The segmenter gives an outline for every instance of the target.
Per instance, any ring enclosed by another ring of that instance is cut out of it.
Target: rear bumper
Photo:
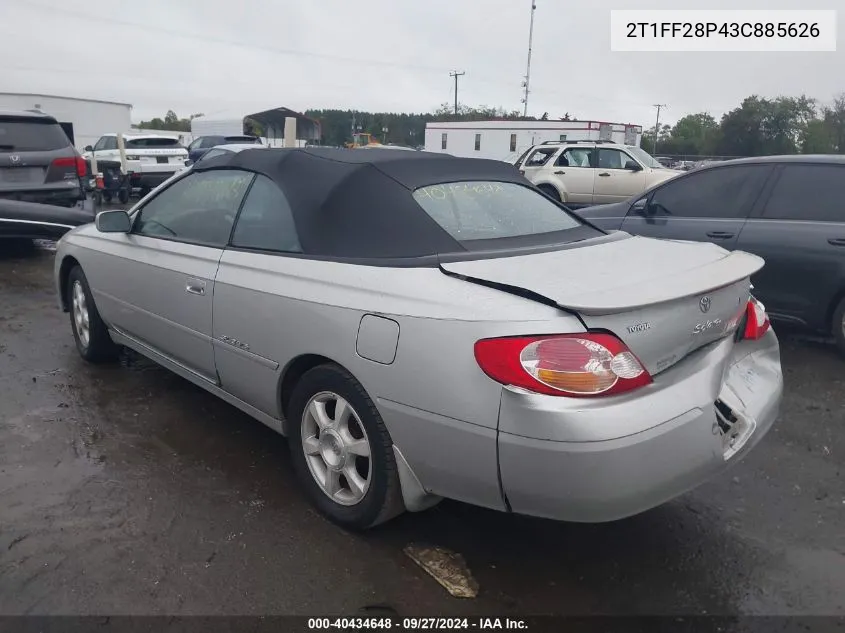
[[[753,342],[747,341],[732,348],[727,364],[707,362],[718,357],[718,347],[699,360],[701,370],[656,393],[658,398],[669,398],[679,411],[670,418],[657,418],[653,427],[645,431],[616,439],[592,441],[556,441],[501,432],[499,436],[499,466],[503,491],[513,512],[573,522],[606,522],[637,514],[677,497],[727,469],[751,450],[769,430],[777,417],[782,396],[783,384],[777,338],[771,330],[762,340]],[[718,426],[714,402],[718,397],[755,425],[741,449],[727,459]],[[541,428],[548,432],[547,419],[538,427],[532,427],[531,419],[546,415],[563,399],[545,398],[547,411],[539,411],[538,399],[506,392],[503,398],[502,415],[511,416],[511,429],[520,421],[526,429]],[[609,406],[606,421],[609,427],[618,423],[617,415],[642,415],[666,409],[654,403],[645,409],[627,406],[622,412]],[[601,415],[594,409],[586,418],[590,424],[602,425]],[[567,423],[566,416],[576,412],[558,413],[561,426]],[[706,388],[714,383],[713,375],[718,376],[713,390]]]
[[[18,191],[0,191],[0,198],[35,203],[70,207],[74,206],[80,201],[85,199],[85,193],[81,186],[67,188]]]
[[[134,172],[130,174],[130,185],[134,188],[147,188],[151,189],[160,185],[176,174],[180,168],[176,168],[168,171],[144,172]]]

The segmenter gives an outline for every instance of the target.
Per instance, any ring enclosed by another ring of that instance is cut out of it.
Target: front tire
[[[81,357],[89,362],[98,363],[112,360],[117,357],[118,348],[111,339],[107,329],[98,312],[87,280],[80,266],[75,266],[69,273],[67,288],[67,302],[69,309],[72,329],[77,349]]]
[[[311,501],[321,513],[332,521],[346,528],[361,530],[372,527],[390,519],[404,511],[391,438],[374,404],[364,389],[350,373],[333,363],[316,367],[305,373],[294,388],[286,415],[289,425],[289,446],[295,471]]]
[[[834,312],[832,323],[832,333],[836,344],[840,353],[845,357],[845,297],[839,303]]]

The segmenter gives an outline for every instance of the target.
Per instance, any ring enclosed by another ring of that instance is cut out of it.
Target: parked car
[[[142,197],[152,189],[162,183],[183,168],[188,157],[187,149],[183,147],[179,136],[143,134],[145,135],[123,135],[127,162],[127,170],[130,174],[130,185],[132,189],[139,189]],[[94,146],[85,146],[85,157],[89,159],[93,156],[98,160],[121,161],[120,152],[118,148],[117,134],[106,134],[100,138]]]
[[[783,388],[778,343],[761,305],[749,295],[749,277],[764,265],[760,257],[707,244],[692,244],[605,233],[539,192],[508,163],[421,152],[271,149],[242,151],[199,162],[128,211],[101,211],[95,224],[69,232],[56,247],[55,282],[61,308],[68,312],[78,352],[89,362],[113,358],[117,344],[134,349],[287,436],[296,473],[315,506],[333,521],[356,529],[372,526],[406,510],[421,510],[446,497],[500,510],[573,521],[600,522],[630,516],[674,498],[736,462],[767,433],[777,415]]]
[[[86,169],[85,161],[74,147],[56,119],[38,111],[0,111],[0,198],[70,207],[76,206],[86,199],[85,189]]]
[[[217,135],[211,136],[201,136],[193,140],[187,148],[188,154],[188,160],[194,163],[212,148],[232,144],[242,145],[246,144],[261,145],[261,140],[257,137],[249,135],[231,135],[229,136]]]
[[[773,318],[834,337],[840,349],[845,353],[845,188],[845,157],[834,155],[805,155],[752,158],[721,162],[695,170],[620,204],[583,209],[578,214],[603,228],[652,237],[712,242],[730,250],[748,251],[764,258],[767,265],[753,276],[755,294],[764,302]]]
[[[262,144],[246,143],[248,144],[226,144],[210,148],[202,153],[199,158],[195,161],[190,160],[186,161],[184,170],[190,168],[196,164],[219,156],[231,153],[237,153],[249,149],[268,149],[268,147]]]
[[[3,240],[16,239],[29,240],[33,239],[56,240],[73,228],[95,221],[93,211],[77,207],[69,207],[20,201],[0,198],[0,251],[3,247]]]
[[[570,208],[619,202],[646,189],[655,184],[676,176],[679,172],[664,168],[660,163],[639,147],[616,144],[604,141],[578,141],[562,142],[548,141],[527,150],[517,161],[516,166],[525,177],[553,199],[563,202]]]

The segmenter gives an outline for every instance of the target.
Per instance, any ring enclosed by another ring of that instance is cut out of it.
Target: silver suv
[[[516,166],[523,175],[550,197],[574,208],[593,205],[621,202],[683,172],[666,168],[640,147],[617,144],[607,141],[548,141],[527,150],[517,161]]]

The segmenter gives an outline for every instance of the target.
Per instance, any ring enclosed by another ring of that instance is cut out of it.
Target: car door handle
[[[607,172],[597,174],[601,177],[609,177],[611,174]]]
[[[188,279],[186,286],[186,292],[192,294],[201,295],[205,294],[206,283],[204,281],[196,279]]]
[[[731,232],[717,231],[706,232],[707,237],[714,239],[728,239],[734,236],[734,233]]]
[[[553,173],[556,175],[565,175],[566,172],[564,171],[554,171]]]
[[[845,238],[830,238],[832,239],[828,239],[828,243],[833,246],[845,246]]]

